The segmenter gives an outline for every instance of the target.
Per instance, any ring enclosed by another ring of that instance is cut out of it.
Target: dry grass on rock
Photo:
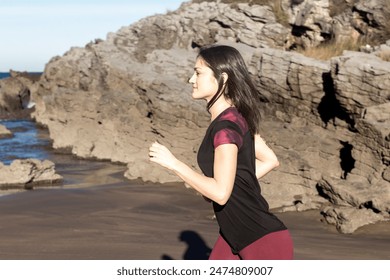
[[[309,57],[321,60],[329,60],[330,58],[342,55],[343,51],[345,50],[354,51],[358,51],[359,49],[362,45],[362,43],[358,41],[354,41],[350,40],[352,41],[345,41],[341,42],[331,41],[324,43],[316,47],[314,47],[306,49],[298,49],[297,52],[298,52],[308,57]]]

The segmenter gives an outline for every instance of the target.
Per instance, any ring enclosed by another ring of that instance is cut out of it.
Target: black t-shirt
[[[198,164],[204,174],[209,177],[213,177],[214,153],[215,148],[223,144],[236,144],[238,148],[237,169],[234,185],[231,196],[225,205],[219,205],[213,201],[213,206],[216,217],[220,227],[220,233],[230,246],[233,252],[237,253],[248,245],[260,238],[269,233],[286,229],[285,225],[274,215],[269,210],[269,205],[261,194],[260,186],[255,174],[255,150],[254,139],[249,130],[245,120],[235,107],[230,107],[224,111],[215,119],[212,122],[208,128],[198,153]]]

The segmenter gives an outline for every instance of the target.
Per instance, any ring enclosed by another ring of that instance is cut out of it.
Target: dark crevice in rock
[[[333,84],[333,80],[330,73],[323,73],[322,77],[323,79],[323,89],[325,94],[321,100],[319,104],[317,109],[322,121],[323,121],[326,128],[330,121],[335,122],[335,118],[338,118],[344,121],[352,128],[355,126],[354,122],[347,113],[341,106],[335,95],[335,90]]]
[[[379,28],[380,26],[375,20],[373,16],[369,13],[365,11],[359,10],[355,7],[354,8],[353,6],[352,11],[358,14],[363,21],[364,22],[368,25],[374,28]]]
[[[372,210],[373,212],[377,214],[380,213],[381,213],[381,211],[375,208],[372,201],[369,201],[365,202],[363,205],[362,203],[362,207]]]
[[[304,0],[290,0],[290,7],[293,7],[300,4],[304,2]]]
[[[193,41],[192,41],[191,45],[192,49],[197,49],[201,47],[202,46],[197,43]]]
[[[152,133],[153,133],[157,135],[163,137],[161,138],[165,138],[166,137],[157,130],[158,129],[152,128]]]
[[[307,33],[307,31],[310,31],[311,29],[307,27],[303,26],[292,25],[292,27],[291,32],[293,36],[297,37],[301,37]]]
[[[353,145],[349,144],[349,142],[340,141],[340,142],[343,146],[340,150],[340,165],[343,171],[343,173],[341,177],[342,179],[346,179],[348,174],[352,171],[355,166],[355,160],[352,156]]]
[[[324,198],[329,201],[332,201],[332,199],[324,190],[320,184],[318,184],[316,185],[316,189],[317,191],[319,196]]]
[[[230,26],[219,20],[214,19],[212,20],[211,21],[211,22],[215,22],[216,23],[223,28],[231,29],[231,26]]]

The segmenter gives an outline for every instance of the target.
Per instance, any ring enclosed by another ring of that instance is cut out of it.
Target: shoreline
[[[212,207],[192,190],[185,188],[181,183],[167,184],[158,184],[130,181],[123,177],[124,166],[111,163],[79,160],[70,156],[56,155],[56,169],[64,178],[64,187],[38,187],[31,191],[25,191],[0,197],[0,235],[2,241],[0,245],[0,259],[122,259],[147,260],[170,259],[205,259],[218,235],[218,227],[216,221],[212,219]],[[390,259],[390,228],[387,222],[365,226],[352,235],[339,234],[334,227],[321,222],[319,211],[275,213],[287,225],[293,238],[295,247],[295,259],[300,260],[371,260]]]

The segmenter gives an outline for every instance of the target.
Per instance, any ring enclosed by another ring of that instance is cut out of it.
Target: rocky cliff
[[[250,3],[186,2],[176,11],[147,18],[107,35],[106,40],[96,40],[83,48],[73,48],[61,57],[55,57],[47,64],[37,89],[33,91],[33,99],[36,104],[34,119],[48,127],[55,148],[65,149],[80,157],[103,159],[127,164],[128,170],[125,175],[130,179],[140,178],[156,182],[169,182],[178,180],[175,176],[148,162],[147,151],[150,144],[156,140],[170,147],[177,156],[196,168],[196,152],[209,120],[204,103],[191,100],[190,86],[186,83],[191,74],[198,47],[209,43],[223,43],[235,46],[242,52],[265,101],[260,109],[263,113],[263,136],[278,155],[282,167],[268,175],[261,182],[263,192],[272,207],[281,211],[319,209],[329,223],[334,223],[341,232],[351,232],[364,224],[389,219],[390,207],[390,62],[382,59],[382,54],[390,49],[390,41],[381,40],[376,47],[370,47],[368,52],[346,52],[342,55],[325,61],[306,57],[290,50],[300,47],[315,46],[332,37],[340,40],[351,39],[361,36],[380,38],[386,34],[387,21],[383,19],[389,11],[386,0],[348,1],[346,11],[331,16],[331,1],[284,1],[275,1],[288,17],[288,24],[279,23],[274,5],[257,5],[255,0]]]

